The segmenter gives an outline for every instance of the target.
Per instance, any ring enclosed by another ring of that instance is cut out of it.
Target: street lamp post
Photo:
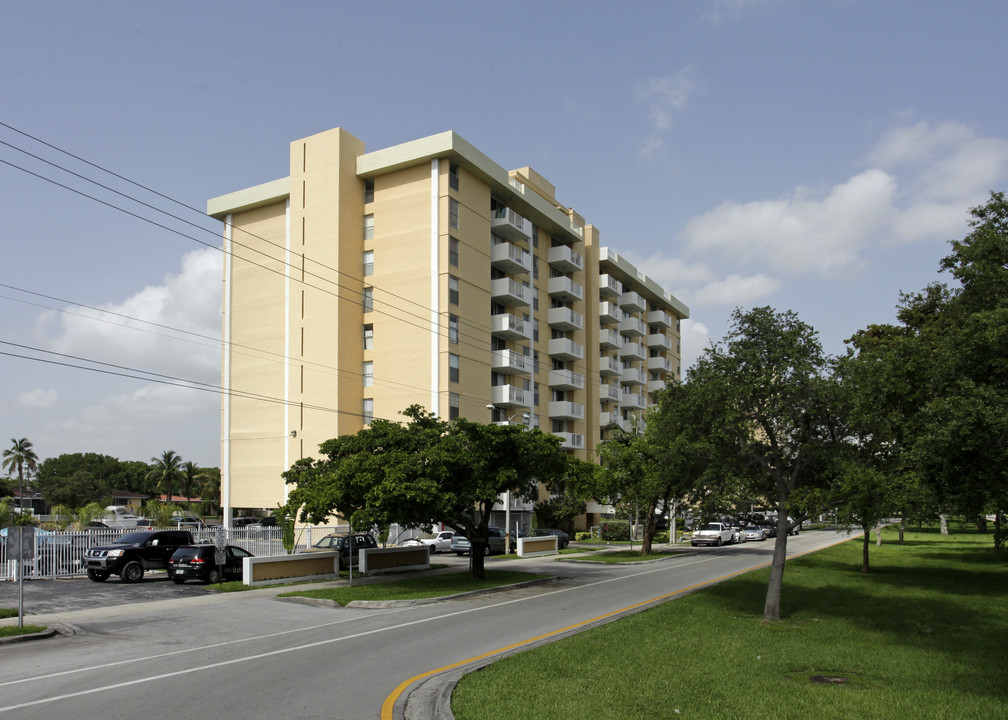
[[[511,504],[510,489],[505,490],[505,552],[510,552],[510,516]],[[510,425],[514,419],[520,416],[523,420],[523,424],[527,426],[530,421],[530,414],[526,412],[524,413],[517,413],[509,417],[506,417],[505,424]],[[501,409],[492,404],[488,404],[486,408],[492,411]]]

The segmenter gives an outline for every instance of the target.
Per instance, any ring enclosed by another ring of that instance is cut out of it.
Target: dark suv
[[[103,582],[112,574],[118,574],[124,583],[135,583],[141,581],[146,570],[167,568],[170,558],[179,547],[193,544],[192,534],[185,530],[147,530],[126,533],[109,545],[92,547],[85,552],[83,560],[89,579],[98,582]]]
[[[212,584],[229,580],[243,580],[243,557],[253,557],[251,553],[237,546],[228,545],[224,548],[225,554],[225,563],[219,567],[216,563],[216,546],[207,544],[180,547],[171,556],[167,570],[168,577],[177,584],[182,584],[188,579],[200,580]]]
[[[336,551],[340,552],[340,568],[344,567],[348,560],[355,566],[359,564],[359,551],[364,549],[377,548],[377,543],[373,536],[368,533],[355,533],[335,532],[325,536],[311,547],[303,552]]]

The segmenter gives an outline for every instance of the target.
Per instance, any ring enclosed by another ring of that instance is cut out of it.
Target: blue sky
[[[900,291],[917,291],[934,280],[948,240],[965,235],[968,210],[1008,181],[1008,134],[1004,71],[1008,7],[1002,1],[694,0],[660,3],[512,2],[491,7],[475,3],[140,3],[8,2],[0,32],[0,231],[4,261],[0,275],[0,353],[0,368],[0,439],[29,437],[41,457],[88,450],[144,461],[170,448],[202,465],[218,465],[218,396],[112,373],[133,373],[104,364],[100,373],[76,369],[82,358],[215,385],[219,377],[220,257],[215,224],[200,215],[208,198],[287,175],[288,142],[340,125],[376,149],[452,128],[507,169],[530,165],[556,185],[558,198],[600,229],[604,243],[635,262],[692,308],[683,339],[686,366],[724,332],[732,309],[762,304],[795,311],[818,330],[829,353],[843,352],[843,340],[869,323],[892,321]],[[29,139],[23,132],[162,194],[154,195]],[[104,190],[43,163],[45,159],[113,188]],[[171,218],[113,194],[118,189],[182,219]],[[28,173],[35,173],[98,198],[90,199]],[[161,227],[98,202],[102,200],[165,226]]]

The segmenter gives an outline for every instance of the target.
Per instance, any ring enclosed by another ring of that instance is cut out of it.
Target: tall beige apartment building
[[[281,473],[300,457],[314,455],[323,440],[357,431],[374,418],[401,419],[400,411],[416,403],[445,418],[465,417],[476,421],[525,423],[560,436],[568,450],[589,460],[609,427],[646,414],[650,394],[680,374],[680,320],[689,316],[686,306],[620,256],[600,244],[600,231],[557,201],[553,185],[529,167],[507,171],[452,131],[369,152],[358,138],[339,128],[290,143],[290,176],[209,200],[208,214],[223,221],[225,245],[221,439],[222,500],[226,510],[274,507],[287,496]],[[516,499],[511,512],[527,515],[532,505]],[[589,507],[588,523],[603,508]]]

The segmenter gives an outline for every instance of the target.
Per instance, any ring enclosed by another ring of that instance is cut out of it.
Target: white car
[[[745,541],[762,541],[766,539],[764,531],[760,526],[750,525],[744,528]]]
[[[428,547],[431,554],[439,552],[451,552],[451,540],[455,533],[449,530],[439,532],[433,537],[428,537],[414,538],[403,543],[405,545],[411,545],[422,544]]]

